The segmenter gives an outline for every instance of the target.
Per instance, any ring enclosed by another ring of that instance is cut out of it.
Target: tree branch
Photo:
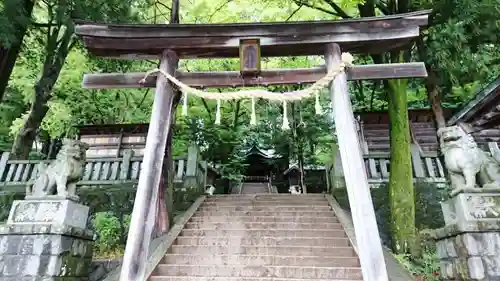
[[[205,109],[207,112],[209,117],[210,123],[214,123],[213,122],[211,111],[205,99],[203,97],[201,100]]]
[[[137,106],[136,107],[137,110],[140,106],[141,107],[145,100],[148,94],[150,89],[148,88],[144,93],[144,94],[141,100]]]
[[[35,27],[42,28],[48,28],[57,26],[59,24],[53,23],[45,23],[31,22],[31,25]]]
[[[165,4],[158,1],[156,1],[155,4],[155,6],[160,5],[169,10],[169,11],[173,10]]]
[[[299,6],[301,5],[314,9],[324,12],[331,15],[338,16],[340,17],[340,15],[333,11],[328,10],[321,7],[316,6],[311,4],[309,4],[305,2],[302,1],[304,0],[294,0],[295,4],[299,5]]]
[[[287,22],[288,21],[303,7],[303,5],[299,5],[297,9],[295,9],[285,21]]]
[[[378,8],[384,15],[388,15],[390,14],[390,10],[385,6],[381,3],[379,2],[375,4],[376,8]]]
[[[209,22],[211,22],[212,19],[215,14],[219,12],[222,8],[234,0],[228,0],[215,9],[215,11],[209,16],[208,21]]]
[[[347,14],[343,9],[331,0],[324,0],[340,17],[345,18],[353,18]]]
[[[238,123],[240,117],[241,117],[239,113],[240,111],[241,104],[241,100],[237,100],[236,103],[236,107],[235,111],[234,118],[233,128],[236,129],[239,123],[239,121]]]

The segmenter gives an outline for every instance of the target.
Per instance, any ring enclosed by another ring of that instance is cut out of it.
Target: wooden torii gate
[[[429,10],[392,16],[332,21],[232,24],[124,25],[110,25],[85,22],[77,22],[76,33],[83,38],[84,44],[91,54],[102,57],[128,59],[160,59],[160,69],[174,76],[188,86],[208,88],[307,83],[316,82],[341,61],[341,49],[346,52],[370,54],[386,52],[405,46],[419,36],[420,26],[427,26]],[[423,63],[406,63],[353,66],[335,77],[329,88],[333,107],[333,113],[357,243],[358,253],[365,281],[388,281],[383,253],[365,169],[357,135],[356,126],[347,85],[348,80],[409,78],[428,76]],[[146,73],[104,74],[88,74],[84,77],[83,88],[129,88],[156,87],[143,164],[138,185],[121,275],[121,281],[144,281],[145,268],[157,204],[160,177],[173,108],[173,98],[177,93],[164,75],[150,75],[143,84],[138,83]],[[241,71],[217,72],[184,72],[177,69],[179,58],[226,58],[239,57],[242,62]],[[260,70],[260,56],[301,56],[305,55],[324,55],[326,63],[323,67],[303,69]]]

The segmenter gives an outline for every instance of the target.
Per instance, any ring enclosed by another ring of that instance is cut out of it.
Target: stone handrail
[[[134,188],[138,180],[141,169],[142,157],[133,157],[131,153],[124,153],[124,157],[114,158],[109,157],[103,158],[91,158],[86,160],[85,171],[81,181],[77,183],[81,187],[86,188],[92,186],[98,186],[123,189],[126,188]],[[44,166],[50,164],[51,160],[9,160],[10,152],[2,152],[0,159],[0,189],[5,192],[17,192],[21,193],[25,192],[25,187],[33,183],[34,179],[41,173]],[[190,163],[186,161],[186,157],[179,157],[174,160],[174,175],[175,181],[181,181],[185,180],[187,168]],[[203,177],[203,182],[206,177],[206,169],[201,172],[200,178]],[[194,173],[200,173],[197,168]]]
[[[439,157],[438,153],[412,153],[412,162],[414,181],[442,184],[446,183],[446,178],[444,165]],[[390,154],[383,152],[376,152],[363,155],[369,183],[371,188],[376,188],[389,181],[390,161]],[[341,172],[342,168],[334,165],[335,164],[326,165],[326,171],[328,183],[330,185],[334,185],[331,180],[334,173]],[[342,175],[334,175],[337,177],[342,177]]]
[[[442,182],[446,182],[446,178],[444,166],[437,153],[420,153],[418,157],[412,156],[412,161],[413,173],[415,180],[438,183]],[[390,153],[372,153],[363,156],[370,184],[384,183],[388,181],[389,177]]]

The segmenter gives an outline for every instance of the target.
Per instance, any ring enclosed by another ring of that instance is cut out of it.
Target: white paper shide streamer
[[[217,99],[217,103],[216,116],[215,124],[219,125],[221,122],[221,100],[219,99]]]
[[[255,103],[255,99],[253,96],[251,100],[252,104],[251,103],[252,110],[250,124],[251,125],[253,126],[256,125],[256,120]]]
[[[319,93],[317,93],[319,92],[315,93],[315,111],[317,115],[319,115],[323,114],[322,108],[319,100]]]
[[[183,102],[182,111],[182,115],[185,116],[186,116],[188,112],[187,101],[187,93],[184,93]]]
[[[342,72],[348,67],[352,65],[353,59],[352,55],[348,53],[343,53],[341,57],[341,62],[324,76],[309,87],[305,89],[282,93],[272,92],[260,89],[248,90],[243,90],[232,92],[208,92],[193,88],[183,83],[173,76],[163,70],[155,69],[147,72],[144,77],[138,82],[141,84],[145,83],[147,77],[154,73],[158,72],[164,76],[179,88],[183,92],[184,96],[183,102],[182,115],[187,115],[188,108],[187,95],[189,94],[206,99],[217,100],[217,108],[215,124],[220,124],[221,120],[221,100],[235,100],[247,98],[252,100],[252,110],[250,124],[256,126],[255,99],[260,98],[273,101],[279,101],[283,103],[283,119],[282,130],[290,129],[287,114],[286,101],[297,101],[315,96],[315,112],[319,115],[323,114],[319,94],[320,90],[330,84],[337,75]]]
[[[289,130],[290,128],[287,111],[287,105],[286,101],[283,101],[283,117],[282,126],[282,130]]]

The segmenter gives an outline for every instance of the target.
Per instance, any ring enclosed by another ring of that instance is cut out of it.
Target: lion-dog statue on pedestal
[[[85,168],[86,152],[89,146],[85,143],[78,140],[64,139],[62,147],[55,159],[47,166],[41,162],[39,168],[40,173],[35,180],[33,185],[27,187],[26,195],[33,198],[43,198],[49,196],[56,196],[66,198],[78,198],[76,194],[76,184],[83,176]]]
[[[461,128],[457,126],[451,126],[438,129],[437,134],[440,140],[440,144],[441,150],[444,155],[445,165],[450,175],[451,183],[453,190],[460,189],[469,189],[477,187],[488,188],[500,188],[500,165],[495,160],[480,149],[474,139]]]

